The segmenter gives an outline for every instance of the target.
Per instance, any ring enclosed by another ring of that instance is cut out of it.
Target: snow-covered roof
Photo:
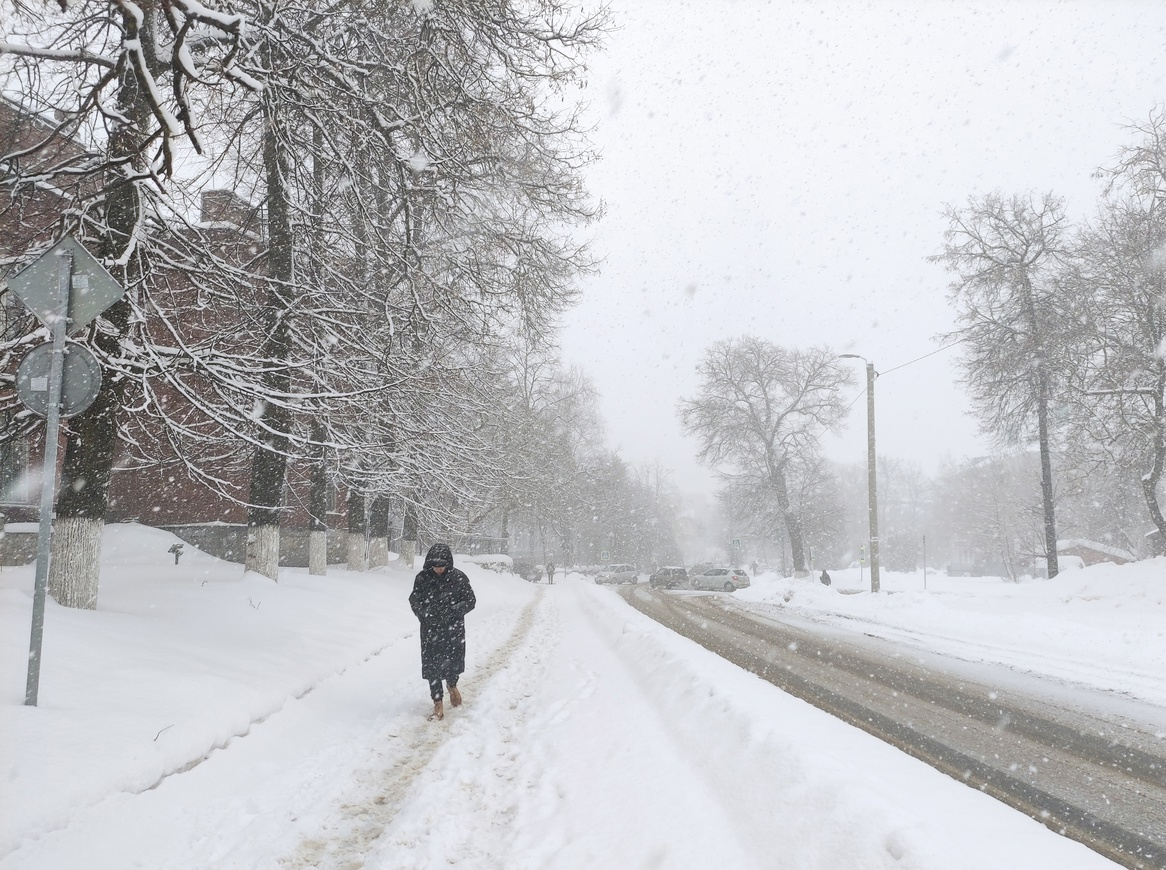
[[[1057,542],[1057,552],[1074,548],[1083,548],[1127,561],[1135,561],[1136,557],[1127,551],[1098,542],[1085,539],[1064,539]]]

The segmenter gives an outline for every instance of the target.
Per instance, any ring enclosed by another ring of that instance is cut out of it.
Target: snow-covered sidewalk
[[[1114,864],[756,678],[634,612],[615,592],[574,574],[548,588],[463,563],[478,593],[479,608],[470,615],[466,703],[437,724],[425,721],[429,698],[419,674],[416,625],[405,601],[412,577],[402,569],[316,578],[288,569],[277,585],[195,552],[176,568],[167,555],[168,535],[140,527],[110,528],[99,610],[85,613],[49,606],[40,708],[22,707],[32,569],[6,570],[0,577],[0,730],[3,734],[0,868],[424,868],[773,867],[808,868],[1101,868]]]

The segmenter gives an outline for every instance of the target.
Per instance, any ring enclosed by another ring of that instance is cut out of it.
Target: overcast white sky
[[[583,283],[583,302],[566,318],[562,346],[566,363],[581,365],[602,393],[610,441],[632,463],[661,461],[684,489],[708,487],[711,478],[695,465],[696,444],[680,433],[676,402],[696,391],[696,364],[709,343],[732,335],[755,334],[785,346],[825,345],[869,358],[882,373],[937,349],[932,337],[952,326],[945,272],[924,260],[942,245],[942,207],[988,191],[1053,191],[1066,196],[1075,219],[1091,215],[1099,186],[1090,174],[1130,138],[1121,125],[1145,120],[1154,104],[1166,101],[1166,3],[1147,2],[773,2],[612,0],[616,29],[604,54],[593,58],[589,96],[601,161],[589,171],[591,189],[606,202],[606,217],[593,233],[603,270]],[[931,472],[945,455],[957,458],[987,451],[955,382],[957,351],[948,350],[878,379],[876,393],[879,454],[918,460]],[[847,432],[827,444],[828,456],[844,461],[865,462],[865,401],[855,402]]]

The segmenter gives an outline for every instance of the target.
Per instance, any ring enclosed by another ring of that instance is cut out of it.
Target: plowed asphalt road
[[[876,638],[755,611],[727,596],[662,591],[639,585],[620,589],[630,605],[751,672],[1030,815],[1129,868],[1166,868],[1166,749],[1153,728],[1100,694],[1074,690],[1002,668],[951,661]]]

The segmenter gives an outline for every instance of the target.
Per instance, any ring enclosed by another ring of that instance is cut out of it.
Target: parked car
[[[676,566],[665,566],[659,568],[649,576],[649,586],[653,588],[689,588],[688,572],[684,567]]]
[[[638,574],[635,566],[630,564],[613,564],[605,567],[597,576],[595,583],[600,584],[610,583],[614,584],[633,583],[637,582]]]
[[[512,560],[512,573],[516,574],[529,582],[539,582],[545,573],[542,567],[529,561],[518,559]]]
[[[720,590],[731,592],[751,586],[748,573],[743,569],[709,566],[697,566],[689,575],[691,589]]]

